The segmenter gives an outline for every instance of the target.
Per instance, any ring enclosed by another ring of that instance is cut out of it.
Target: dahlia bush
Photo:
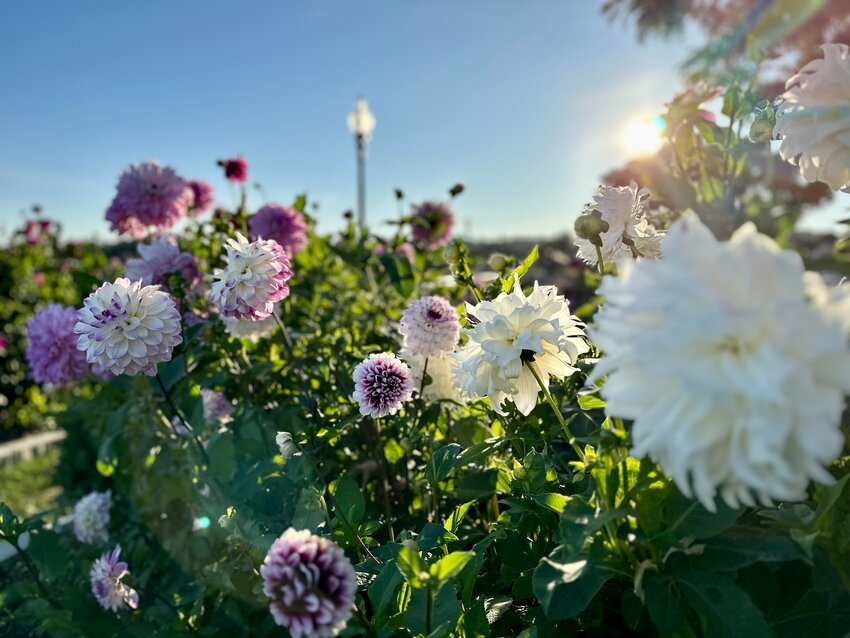
[[[34,302],[19,360],[41,392],[65,400],[53,418],[67,434],[56,476],[62,491],[55,508],[27,519],[0,503],[0,542],[9,558],[0,577],[0,634],[14,636],[502,637],[609,636],[846,636],[850,623],[850,290],[841,240],[833,257],[811,250],[788,232],[804,205],[789,203],[819,178],[836,189],[850,163],[837,128],[816,126],[824,143],[805,145],[807,118],[779,129],[782,148],[801,148],[802,176],[777,153],[768,171],[750,166],[770,151],[750,141],[742,123],[768,116],[758,91],[731,79],[722,86],[694,86],[669,104],[662,164],[627,166],[596,191],[575,225],[576,236],[514,256],[465,243],[452,235],[461,186],[451,188],[452,205],[426,202],[398,222],[394,237],[379,236],[347,218],[342,232],[321,235],[302,195],[289,204],[253,208],[242,185],[237,206],[172,227],[172,221],[211,206],[211,193],[152,163],[134,167],[124,177],[108,215],[118,231],[146,235],[137,250],[84,284],[87,298]],[[791,83],[783,103],[804,107],[839,94],[819,73],[840,73],[846,52],[840,47]],[[222,160],[225,178],[241,185],[248,179],[245,159]],[[704,103],[723,93],[724,124],[707,117]],[[787,183],[769,181],[778,166]]]

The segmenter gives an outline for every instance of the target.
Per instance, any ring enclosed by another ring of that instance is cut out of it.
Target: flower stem
[[[605,266],[603,258],[601,249],[599,246],[595,246],[598,261],[597,265],[598,267],[598,271],[600,274],[604,274]]]
[[[17,552],[25,566],[27,570],[30,574],[43,598],[54,608],[60,609],[60,606],[52,596],[40,577],[36,568],[26,550],[21,547],[18,542],[7,539]]]
[[[199,438],[191,426],[172,400],[171,396],[158,373],[154,376],[166,401],[171,409],[191,435],[196,445],[205,464],[210,468],[210,460]]]
[[[527,365],[542,391],[546,400],[550,406],[561,426],[564,432],[566,439],[583,463],[585,462],[585,458],[584,454],[570,430],[559,408],[549,390],[543,382],[533,362],[528,362]]]
[[[287,329],[281,319],[278,315],[275,309],[272,314],[272,315],[280,328],[282,333],[285,345],[291,358],[293,354],[293,344],[289,333]]]

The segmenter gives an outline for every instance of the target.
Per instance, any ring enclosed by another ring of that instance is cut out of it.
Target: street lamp
[[[358,201],[358,221],[361,228],[365,227],[365,166],[367,154],[367,148],[376,125],[375,117],[369,109],[367,101],[361,97],[357,101],[353,111],[348,115],[347,124],[350,131],[354,136],[356,145],[357,155]]]

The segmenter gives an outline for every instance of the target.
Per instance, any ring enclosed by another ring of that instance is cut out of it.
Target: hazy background
[[[551,235],[567,231],[605,172],[645,149],[633,135],[634,123],[656,114],[681,86],[677,65],[702,40],[695,28],[669,41],[638,43],[632,25],[608,22],[599,12],[600,2],[445,0],[416,3],[392,1],[299,3],[219,0],[172,2],[54,2],[9,3],[0,22],[0,227],[8,232],[32,203],[42,204],[48,217],[64,222],[66,238],[113,238],[103,218],[119,173],[130,163],[157,158],[185,177],[209,180],[223,204],[232,204],[236,196],[215,167],[216,159],[241,153],[251,162],[251,183],[261,181],[269,200],[287,202],[304,190],[319,204],[319,230],[339,228],[342,211],[355,206],[354,144],[344,122],[357,96],[366,96],[377,118],[368,171],[368,215],[372,227],[398,213],[392,190],[400,186],[412,200],[443,196],[454,182],[463,181],[468,189],[455,205],[464,229],[474,238]],[[830,209],[816,217],[823,223],[847,204],[840,193]],[[252,193],[254,208],[264,199]]]

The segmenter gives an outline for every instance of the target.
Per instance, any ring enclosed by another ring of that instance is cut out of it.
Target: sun
[[[666,124],[661,116],[648,117],[643,116],[632,119],[624,128],[622,135],[623,144],[632,156],[642,156],[653,155],[661,148],[663,141],[663,134]]]

